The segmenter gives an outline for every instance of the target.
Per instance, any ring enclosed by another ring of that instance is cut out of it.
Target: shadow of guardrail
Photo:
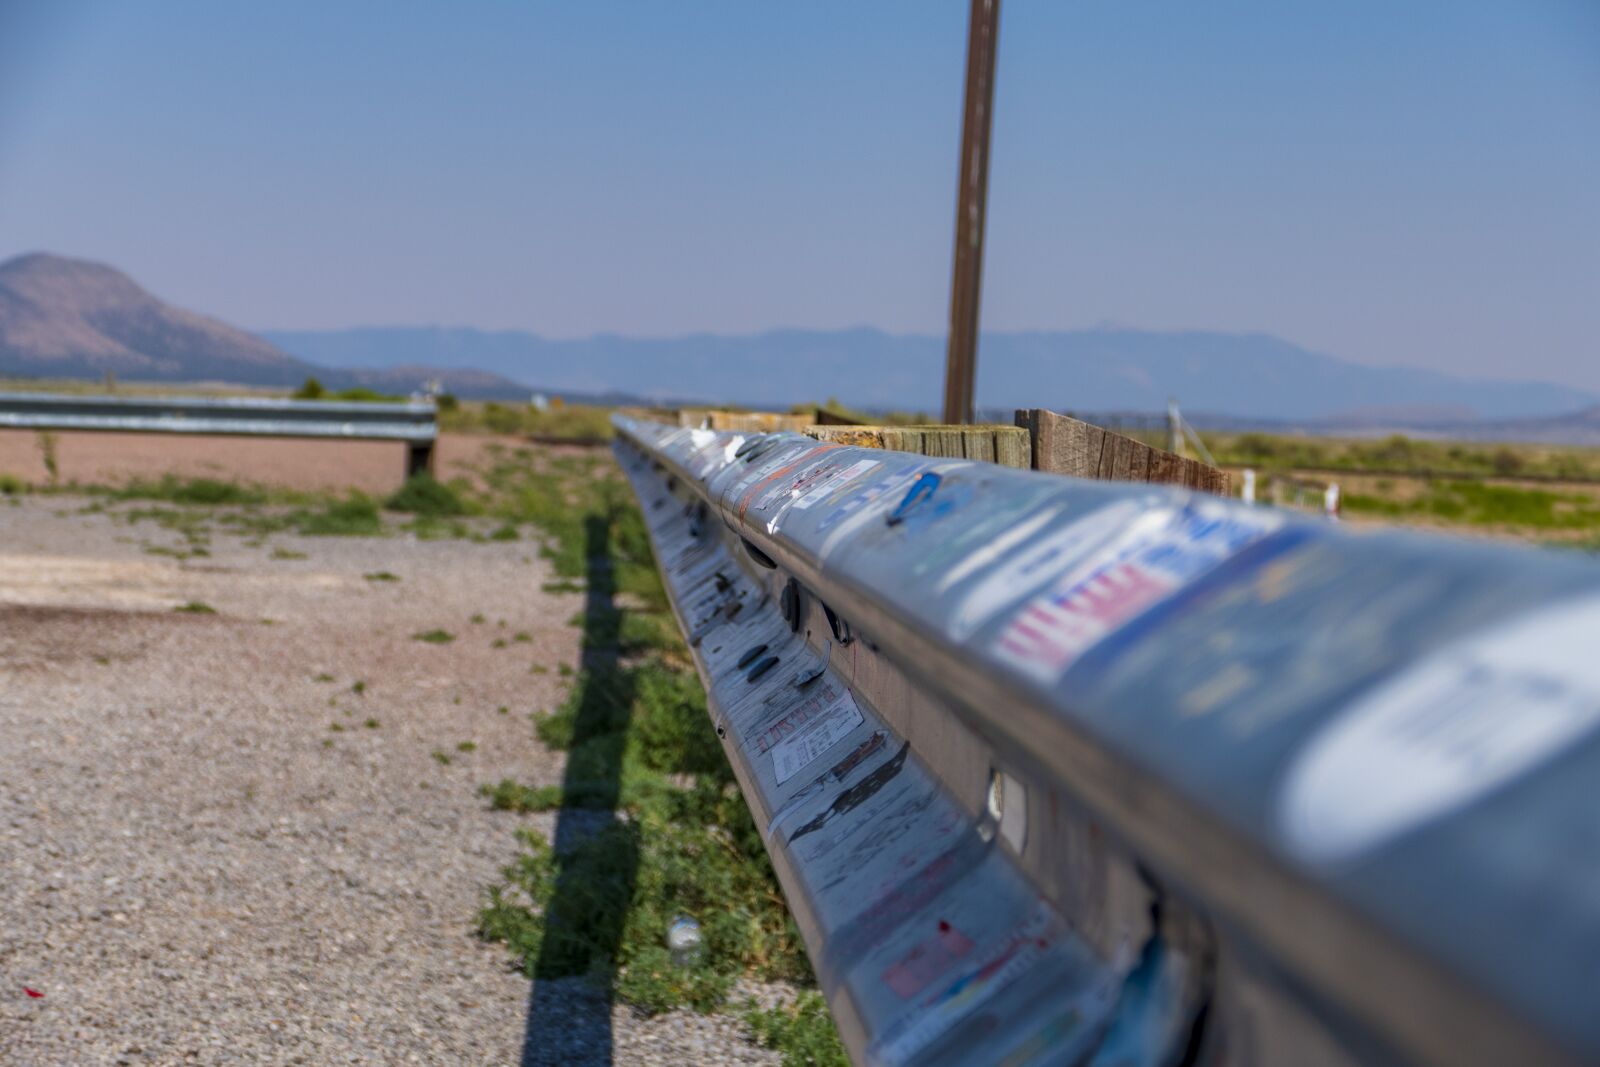
[[[575,847],[618,823],[616,812],[621,792],[623,746],[612,742],[624,735],[632,699],[632,679],[617,666],[621,614],[614,603],[615,586],[610,549],[610,522],[598,514],[585,520],[587,576],[577,709],[552,843],[557,859],[556,885],[545,909],[545,932],[533,971],[521,1061],[522,1067],[546,1067],[558,1064],[604,1065],[614,1063],[615,1039],[611,1023],[618,950],[637,871],[637,848],[612,853],[601,880],[593,867],[570,861]],[[581,927],[561,920],[580,915],[588,917]]]

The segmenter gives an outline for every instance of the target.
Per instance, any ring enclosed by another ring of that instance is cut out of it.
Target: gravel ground
[[[55,495],[0,506],[0,1061],[7,1064],[332,1063],[513,1063],[774,1064],[775,1056],[751,1047],[734,1019],[677,1013],[649,1020],[606,1006],[577,982],[543,991],[530,1025],[530,983],[510,969],[507,952],[472,935],[480,891],[516,852],[513,829],[525,822],[549,832],[551,818],[490,812],[476,787],[507,775],[535,785],[560,781],[561,757],[538,746],[527,715],[559,699],[558,666],[578,662],[578,632],[566,624],[582,597],[540,592],[549,576],[532,543],[276,537],[263,548],[214,531],[210,558],[184,562],[145,555],[138,542],[164,538],[106,514],[77,514],[84,501]],[[458,635],[450,644],[423,644],[410,635],[439,627]],[[190,600],[214,606],[215,615],[174,612]],[[272,558],[274,546],[305,553],[305,560]],[[380,570],[400,576],[398,583],[366,580]]]

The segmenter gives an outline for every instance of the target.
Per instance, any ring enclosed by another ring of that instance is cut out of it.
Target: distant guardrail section
[[[1593,786],[1600,772],[1600,564],[1572,555],[1391,532],[1360,534],[1206,494],[1143,484],[1092,482],[966,460],[845,447],[797,435],[682,428],[617,417],[619,458],[641,501],[670,595],[707,688],[712,714],[853,1059],[859,1064],[1438,1064],[1579,1063],[1600,1060],[1600,1016],[1591,978],[1600,950],[1600,849]]]
[[[390,440],[408,443],[407,474],[429,469],[438,432],[436,410],[432,402],[381,403],[306,401],[259,397],[101,396],[15,392],[0,392],[0,428],[75,431],[97,431]]]

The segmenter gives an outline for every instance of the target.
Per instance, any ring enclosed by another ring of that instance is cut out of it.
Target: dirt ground
[[[150,526],[130,527],[121,506],[85,513],[86,499],[54,494],[0,503],[0,1061],[7,1064],[338,1063],[772,1063],[730,1018],[677,1013],[648,1021],[599,1002],[579,983],[565,983],[536,1029],[527,1020],[531,984],[510,968],[508,951],[473,936],[481,890],[514,855],[519,824],[549,830],[550,817],[491,812],[477,787],[508,776],[535,786],[560,781],[561,759],[537,743],[528,716],[560,699],[560,669],[578,662],[579,632],[567,624],[583,596],[540,591],[550,576],[535,543],[277,536],[257,548],[216,530],[208,558],[183,561],[146,554]],[[300,476],[398,482],[400,446],[339,445],[345,466],[286,441],[277,458]],[[60,450],[63,477],[132,473],[172,439],[117,437]],[[238,456],[206,455],[237,478],[270,478],[260,442],[240,442]],[[9,437],[0,450],[0,471],[32,445]],[[437,628],[455,635],[449,643],[423,643],[412,635]],[[206,604],[214,614],[173,610],[184,604]],[[446,440],[446,463],[468,446]]]
[[[232,481],[315,490],[355,488],[372,494],[390,492],[405,480],[406,445],[397,442],[318,440],[89,432],[60,432],[44,437],[34,430],[0,429],[0,475],[13,474],[29,484],[48,485],[47,442],[52,442],[59,483],[117,485],[135,478],[154,479],[169,473],[182,477],[215,477]],[[442,434],[435,449],[436,472],[441,479],[451,478],[480,463],[490,443],[514,446],[525,443],[518,438],[463,434]]]

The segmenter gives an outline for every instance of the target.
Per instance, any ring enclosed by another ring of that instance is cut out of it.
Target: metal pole
[[[944,401],[944,421],[950,425],[973,422],[976,353],[978,333],[987,182],[1000,0],[972,0],[968,39],[965,92],[952,275],[952,287]]]

